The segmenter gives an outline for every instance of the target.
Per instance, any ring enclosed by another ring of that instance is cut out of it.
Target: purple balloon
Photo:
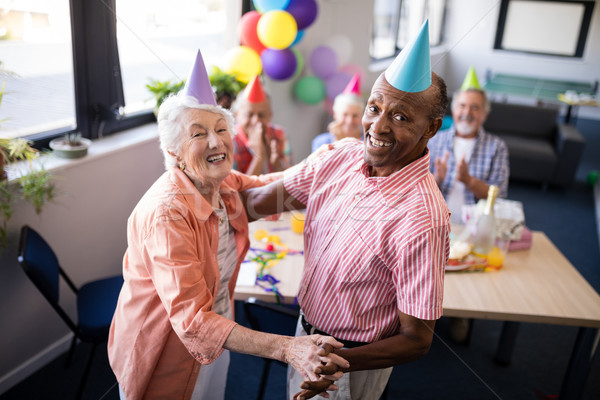
[[[290,48],[280,50],[267,48],[260,55],[264,72],[271,78],[275,80],[284,80],[293,76],[297,67],[297,61],[296,56]]]
[[[285,9],[289,13],[293,16],[296,21],[298,30],[302,30],[312,24],[316,18],[318,12],[318,8],[317,4],[315,0],[291,0]]]
[[[311,52],[309,63],[312,70],[315,75],[324,80],[329,78],[334,75],[338,68],[338,65],[336,53],[328,46],[318,46]]]
[[[334,100],[337,95],[343,92],[346,86],[350,81],[353,77],[343,72],[337,72],[332,76],[325,81],[326,91],[328,99]]]

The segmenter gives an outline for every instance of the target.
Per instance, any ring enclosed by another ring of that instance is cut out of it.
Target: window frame
[[[51,140],[71,132],[80,132],[84,138],[95,139],[156,121],[155,113],[151,109],[125,114],[121,111],[125,104],[117,38],[116,0],[101,0],[91,1],[69,0],[72,44],[75,109],[75,127],[68,126],[24,136],[24,138],[33,142],[36,149],[47,149]]]
[[[393,28],[394,30],[394,53],[380,58],[373,57],[370,52],[369,55],[372,63],[376,63],[384,61],[392,60],[399,54],[402,49],[398,44],[398,34],[400,30],[400,24],[402,20],[402,14],[403,4],[404,0],[400,0],[398,5],[398,9],[397,16],[394,21],[395,25]],[[448,0],[444,0],[444,7],[443,15],[440,28],[440,34],[439,41],[437,45],[432,46],[432,48],[436,48],[444,46],[444,34],[446,23],[447,14]],[[371,36],[370,45],[372,46],[374,40],[375,30],[373,27],[371,30]]]

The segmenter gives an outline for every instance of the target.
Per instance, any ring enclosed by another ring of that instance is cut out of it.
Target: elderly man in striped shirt
[[[405,53],[404,61],[399,57],[374,83],[362,121],[366,140],[345,139],[334,144],[330,150],[312,156],[284,172],[284,180],[245,193],[249,216],[255,218],[265,214],[306,207],[305,238],[305,265],[298,296],[302,312],[296,335],[325,332],[345,344],[344,349],[334,350],[350,362],[350,367],[337,383],[339,391],[329,393],[330,399],[378,399],[384,390],[394,365],[416,360],[428,352],[432,340],[435,321],[442,316],[443,277],[449,251],[449,212],[429,167],[428,141],[440,128],[448,102],[445,82],[428,68],[410,76],[402,73],[402,62],[413,62]],[[310,398],[326,390],[330,382],[324,379],[314,382],[302,382],[302,377],[288,371],[288,394],[296,399]],[[418,41],[427,47],[427,61],[429,61],[428,35],[423,39],[423,28]]]

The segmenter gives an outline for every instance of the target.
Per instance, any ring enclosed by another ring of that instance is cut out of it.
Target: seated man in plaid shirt
[[[452,222],[461,223],[461,212],[463,204],[474,204],[479,199],[486,199],[490,184],[499,187],[498,197],[507,197],[509,173],[508,148],[503,140],[486,132],[482,127],[490,110],[490,104],[485,92],[481,88],[472,68],[467,75],[461,89],[454,94],[451,107],[453,120],[453,125],[447,130],[440,131],[429,143],[431,165],[430,166],[450,210]]]

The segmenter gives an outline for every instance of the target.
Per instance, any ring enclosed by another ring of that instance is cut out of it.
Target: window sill
[[[42,167],[51,172],[54,172],[77,166],[99,158],[107,156],[150,141],[157,140],[158,135],[156,123],[151,123],[111,135],[101,139],[94,140],[88,150],[88,154],[82,158],[76,159],[63,159],[53,155],[51,153],[41,155],[33,164],[34,168]],[[27,162],[12,163],[6,167],[9,182],[15,181],[29,169]]]

